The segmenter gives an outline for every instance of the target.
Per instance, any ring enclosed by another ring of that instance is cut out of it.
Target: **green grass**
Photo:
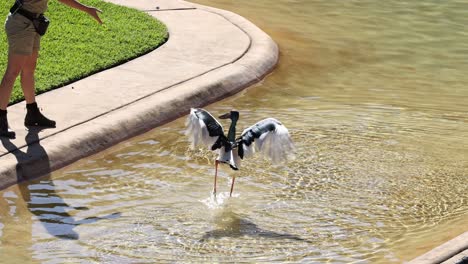
[[[65,85],[100,71],[123,63],[157,48],[167,40],[168,36],[167,28],[163,24],[147,14],[136,10],[123,7],[97,0],[80,0],[84,4],[94,6],[103,11],[100,16],[104,23],[102,26],[87,14],[68,7],[56,1],[49,1],[49,7],[46,15],[51,21],[47,34],[41,38],[41,47],[36,74],[36,94],[42,93]],[[6,34],[3,29],[0,38],[0,73],[2,77],[6,68],[8,48]],[[18,77],[9,103],[14,103],[24,100]],[[0,1],[0,7],[2,19],[6,18],[10,5],[15,1]]]

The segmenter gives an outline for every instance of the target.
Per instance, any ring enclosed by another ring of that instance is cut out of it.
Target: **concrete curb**
[[[463,258],[466,254],[462,253],[468,249],[468,232],[466,232],[443,244],[420,256],[406,263],[409,264],[432,264],[447,263],[445,264],[454,263],[459,263]]]
[[[148,131],[158,126],[187,114],[191,107],[200,107],[232,95],[249,86],[261,80],[274,69],[278,61],[279,53],[277,45],[269,36],[243,17],[227,11],[193,4],[197,8],[221,16],[235,26],[241,29],[250,38],[250,45],[242,56],[227,64],[223,64],[199,76],[166,87],[156,92],[80,124],[73,126],[41,139],[32,139],[27,146],[21,147],[1,157],[2,165],[0,172],[0,189],[24,180],[28,180],[48,174],[52,171],[63,167],[83,158],[98,152],[127,139]],[[24,157],[19,161],[18,156]],[[170,29],[171,25],[165,25]]]

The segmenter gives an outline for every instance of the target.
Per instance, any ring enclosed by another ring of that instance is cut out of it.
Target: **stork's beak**
[[[229,112],[225,114],[224,114],[218,117],[221,119],[229,119],[231,117],[231,113]]]

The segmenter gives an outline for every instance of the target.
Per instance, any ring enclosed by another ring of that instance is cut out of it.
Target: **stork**
[[[236,127],[239,116],[239,111],[231,111],[220,116],[221,119],[228,119],[232,120],[226,137],[222,125],[206,110],[199,108],[192,108],[186,122],[186,128],[185,135],[188,136],[192,149],[199,145],[204,145],[213,151],[218,151],[219,155],[215,161],[215,171],[213,192],[216,196],[216,185],[219,162],[227,164],[234,170],[240,169],[240,162],[244,157],[248,157],[256,152],[260,152],[270,159],[275,163],[284,161],[293,156],[294,146],[289,134],[288,129],[277,120],[273,118],[268,118],[260,121],[244,130],[240,136],[236,138]],[[232,195],[235,179],[235,175],[233,175],[230,193]]]

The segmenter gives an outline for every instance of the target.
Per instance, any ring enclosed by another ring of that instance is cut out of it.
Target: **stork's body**
[[[219,117],[223,119],[232,119],[227,136],[224,135],[223,127],[210,113],[203,109],[196,108],[192,108],[187,121],[187,127],[186,134],[194,147],[200,144],[206,145],[213,151],[218,150],[219,155],[215,162],[214,192],[216,195],[216,186],[218,163],[228,163],[233,170],[238,170],[240,167],[240,160],[252,154],[256,151],[260,151],[270,158],[275,162],[286,160],[289,155],[294,149],[288,130],[277,120],[273,118],[267,118],[244,130],[240,137],[236,138],[236,127],[240,112],[232,111]],[[233,175],[230,196],[232,194],[235,178]]]

